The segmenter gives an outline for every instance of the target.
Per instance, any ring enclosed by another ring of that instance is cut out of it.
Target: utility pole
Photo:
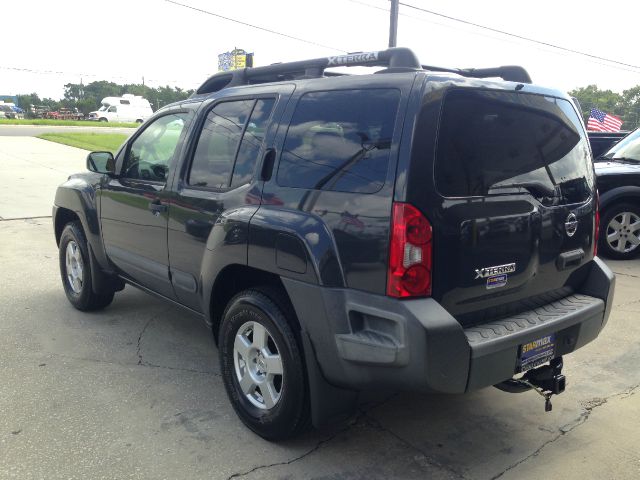
[[[389,46],[390,47],[397,47],[397,32],[398,20],[399,4],[399,0],[391,0],[390,17]]]

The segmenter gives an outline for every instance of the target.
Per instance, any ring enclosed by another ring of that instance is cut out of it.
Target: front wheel
[[[286,315],[291,316],[276,298],[259,290],[247,290],[235,296],[230,302],[226,310],[220,327],[219,352],[223,379],[228,396],[236,412],[245,425],[259,435],[269,440],[282,440],[300,433],[309,423],[309,404],[306,383],[306,376],[301,351]]]
[[[600,236],[600,251],[609,258],[624,260],[630,259],[640,254],[640,207],[636,205],[627,203],[621,203],[612,206],[606,210],[602,218]]]
[[[89,259],[89,253],[86,238],[79,222],[72,222],[66,225],[61,235],[59,246],[59,259],[62,281],[66,296],[71,304],[76,308],[83,311],[88,311],[102,309],[111,303],[115,293],[114,289],[97,293],[93,291],[91,280],[91,265]]]

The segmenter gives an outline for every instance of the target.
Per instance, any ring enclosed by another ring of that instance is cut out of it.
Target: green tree
[[[624,90],[622,95],[625,112],[623,119],[625,123],[622,128],[628,129],[637,128],[640,124],[640,85],[639,85],[627,90]]]
[[[40,105],[42,101],[36,93],[17,95],[18,101],[18,106],[24,110],[28,112],[30,109],[31,105]]]
[[[588,86],[575,89],[568,93],[572,96],[576,97],[579,101],[582,109],[582,113],[586,122],[589,116],[591,108],[597,108],[608,113],[618,116],[622,116],[625,112],[625,108],[622,95],[610,90],[601,90],[595,85],[588,85]]]

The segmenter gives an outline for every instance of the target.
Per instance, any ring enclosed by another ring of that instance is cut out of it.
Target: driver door
[[[175,296],[170,280],[168,263],[167,230],[169,193],[166,189],[169,173],[179,153],[185,135],[189,113],[177,111],[157,118],[143,127],[128,143],[118,158],[119,174],[105,185],[101,192],[101,223],[103,239],[107,255],[122,275],[138,284],[173,300]]]

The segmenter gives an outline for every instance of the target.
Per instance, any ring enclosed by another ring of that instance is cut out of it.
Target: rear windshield
[[[463,197],[523,193],[530,193],[545,205],[580,203],[590,198],[594,183],[592,166],[587,142],[582,125],[569,101],[540,95],[486,90],[452,90],[446,95],[441,116],[435,167],[436,186],[440,194],[447,197]]]

